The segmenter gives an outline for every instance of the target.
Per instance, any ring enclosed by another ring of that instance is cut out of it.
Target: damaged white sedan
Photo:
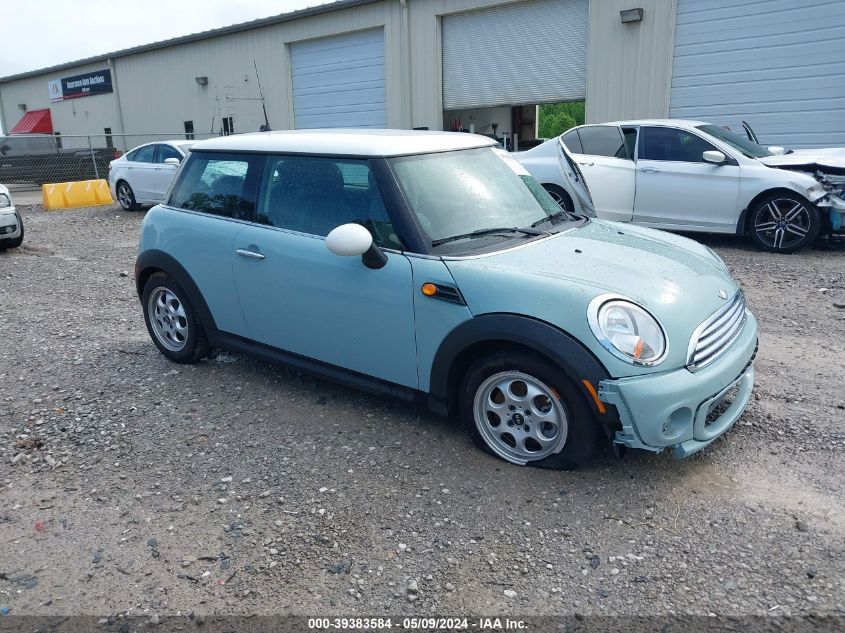
[[[792,252],[811,244],[821,232],[840,231],[845,223],[845,150],[830,149],[787,152],[781,148],[767,148],[725,128],[703,122],[667,119],[627,121],[577,127],[531,150],[518,154],[520,160],[543,185],[567,185],[561,166],[562,147],[568,149],[582,171],[599,218],[635,223],[659,229],[748,235],[761,249],[782,253]]]

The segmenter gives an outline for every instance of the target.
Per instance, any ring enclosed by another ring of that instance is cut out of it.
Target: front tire
[[[20,235],[15,239],[8,242],[7,247],[10,248],[17,248],[21,246],[24,240],[24,227],[22,219],[18,213],[17,218],[20,229]]]
[[[116,188],[117,197],[120,205],[125,211],[132,211],[139,208],[135,198],[134,193],[130,185],[124,181],[119,181]]]
[[[805,199],[797,194],[775,193],[764,198],[749,212],[749,227],[752,240],[758,247],[766,251],[785,254],[794,252],[813,243],[819,234],[821,222],[817,209]]]
[[[142,295],[145,323],[153,341],[163,355],[177,363],[195,363],[209,354],[210,347],[202,325],[195,310],[181,286],[167,274],[159,272],[152,274],[145,284]]]
[[[585,465],[591,461],[597,445],[597,427],[587,403],[564,371],[542,357],[529,352],[501,351],[479,359],[468,369],[461,388],[459,403],[461,417],[476,444],[489,453],[514,464],[569,470]]]

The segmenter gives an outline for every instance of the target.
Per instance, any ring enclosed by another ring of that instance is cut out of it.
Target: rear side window
[[[169,206],[237,219],[250,220],[254,218],[257,187],[265,157],[254,155],[204,153],[191,153],[172,192],[169,202]]]
[[[578,154],[583,154],[582,145],[577,130],[573,129],[562,136],[562,141],[570,152]]]
[[[644,127],[641,132],[640,147],[639,153],[641,158],[649,160],[662,161],[689,162],[704,162],[702,155],[704,151],[715,150],[714,146],[692,133],[679,129],[664,127]]]
[[[619,128],[612,126],[592,126],[577,129],[583,150],[582,154],[620,158],[627,158],[626,146]]]

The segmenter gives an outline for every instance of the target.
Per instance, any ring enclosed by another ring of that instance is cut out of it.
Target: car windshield
[[[561,209],[524,167],[503,149],[485,148],[401,157],[390,159],[391,166],[417,219],[434,247],[447,243],[458,243],[465,248],[471,242],[473,247],[515,238],[524,239],[558,229],[560,223],[574,221],[571,217],[561,214]]]
[[[774,155],[766,148],[756,143],[745,137],[719,126],[713,125],[703,125],[696,128],[726,143],[749,158],[761,158]]]

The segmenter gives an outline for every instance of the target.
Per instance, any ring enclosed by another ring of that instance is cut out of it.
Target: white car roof
[[[490,138],[479,135],[465,133],[379,129],[320,129],[316,130],[303,130],[260,132],[225,136],[198,142],[191,148],[192,152],[209,151],[239,151],[272,152],[352,156],[383,157],[427,153],[492,146],[496,143]]]

